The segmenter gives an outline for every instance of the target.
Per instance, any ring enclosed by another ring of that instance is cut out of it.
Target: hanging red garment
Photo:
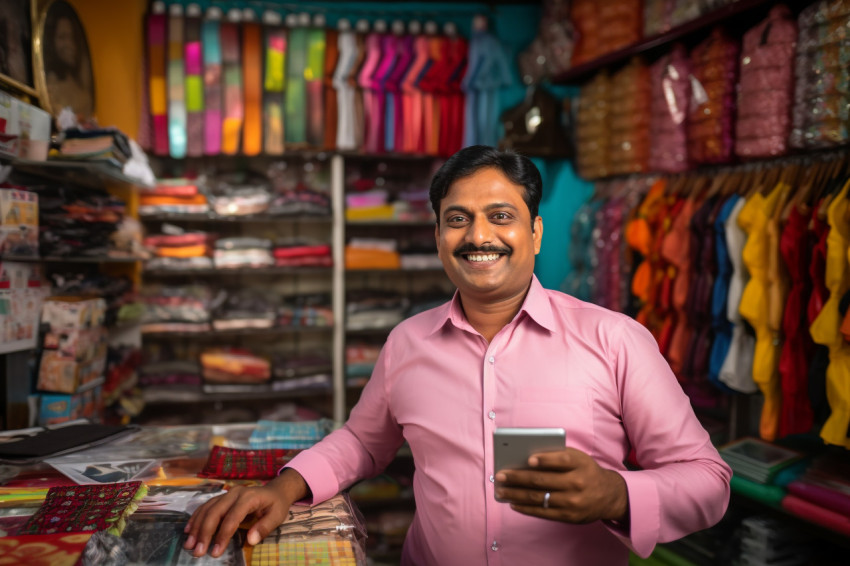
[[[792,281],[785,307],[782,326],[784,337],[778,367],[781,378],[782,399],[779,436],[809,432],[813,425],[813,415],[808,394],[808,363],[811,358],[814,346],[806,320],[806,306],[812,293],[812,287],[806,274],[812,259],[812,236],[808,229],[809,213],[804,214],[794,205],[780,237],[780,251]]]

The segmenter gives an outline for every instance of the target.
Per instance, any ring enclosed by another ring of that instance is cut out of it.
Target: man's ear
[[[543,224],[542,217],[537,216],[534,221],[532,227],[533,232],[532,234],[534,246],[534,251],[535,255],[539,254],[541,249],[542,242],[543,228]]]

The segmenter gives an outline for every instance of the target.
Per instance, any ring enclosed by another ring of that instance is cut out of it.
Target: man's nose
[[[493,241],[493,235],[492,226],[485,217],[476,216],[473,219],[468,235],[468,239],[477,246],[481,246],[485,243],[489,243]]]

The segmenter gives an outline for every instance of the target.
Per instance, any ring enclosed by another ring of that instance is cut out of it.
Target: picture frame
[[[8,90],[16,91],[32,97],[37,97],[34,80],[32,37],[32,0],[3,0],[0,4],[0,85]]]
[[[35,23],[33,31],[33,69],[35,88],[42,108],[56,118],[65,107],[70,107],[78,119],[85,120],[93,116],[95,108],[95,90],[92,59],[84,27],[74,7],[67,0],[33,0],[32,18]]]

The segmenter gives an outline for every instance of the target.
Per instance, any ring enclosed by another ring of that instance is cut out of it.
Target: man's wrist
[[[309,486],[299,472],[292,468],[284,468],[277,477],[270,481],[267,485],[279,493],[284,500],[291,504],[309,497],[312,495]]]

